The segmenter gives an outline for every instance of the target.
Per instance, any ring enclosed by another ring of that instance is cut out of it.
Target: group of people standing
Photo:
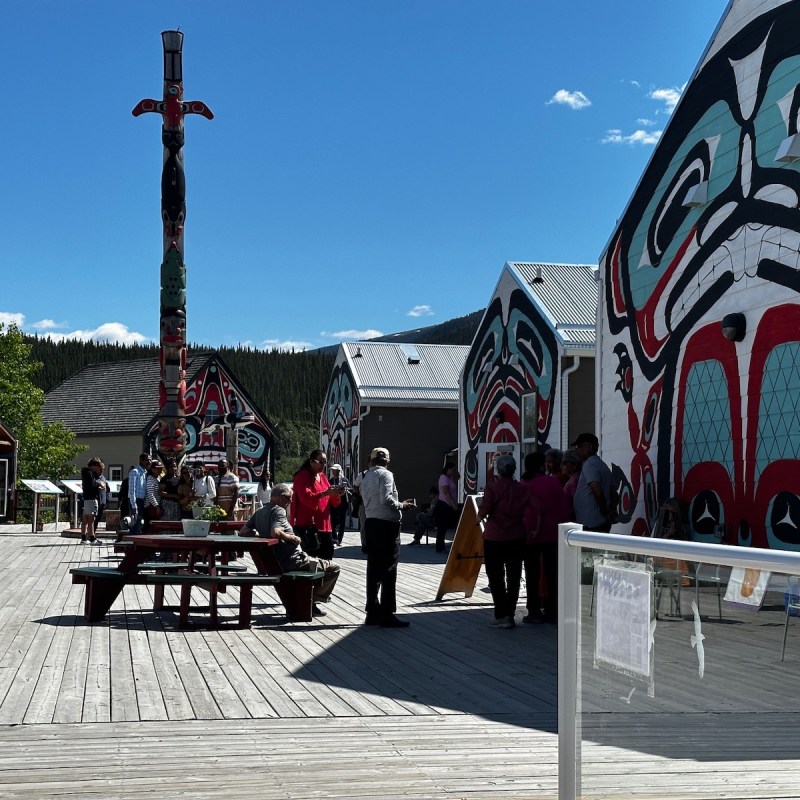
[[[238,498],[239,479],[230,469],[226,459],[219,460],[216,480],[201,462],[193,464],[185,463],[179,467],[175,459],[167,459],[164,463],[146,453],[141,453],[137,464],[128,472],[127,485],[120,494],[121,511],[128,522],[129,533],[136,534],[145,531],[150,521],[160,519],[175,521],[193,517],[193,506],[206,506],[219,505],[230,516]]]
[[[491,627],[514,628],[523,568],[526,576],[527,596],[527,612],[522,621],[531,624],[557,621],[558,566],[557,545],[558,524],[572,520],[594,531],[609,532],[612,523],[613,511],[611,470],[598,456],[599,442],[593,433],[581,433],[557,465],[558,453],[530,453],[524,459],[525,470],[520,481],[513,479],[518,465],[512,455],[503,455],[495,461],[495,477],[487,483],[478,513],[479,522],[484,520],[484,564],[494,605],[494,616],[490,623]]]
[[[313,616],[324,616],[326,612],[321,605],[329,600],[341,569],[332,559],[335,544],[340,543],[344,525],[344,517],[350,486],[341,474],[341,465],[332,465],[330,480],[326,474],[327,457],[323,450],[313,450],[294,475],[292,485],[281,483],[272,487],[270,502],[255,512],[239,531],[243,535],[257,535],[278,538],[278,556],[285,570],[321,571],[324,575],[321,585],[314,590]],[[396,585],[402,511],[412,506],[411,500],[400,501],[392,473],[388,469],[390,455],[388,449],[379,447],[373,450],[370,457],[370,468],[360,476],[359,490],[365,516],[363,533],[367,555],[365,624],[391,628],[405,628],[410,622],[396,618]]]

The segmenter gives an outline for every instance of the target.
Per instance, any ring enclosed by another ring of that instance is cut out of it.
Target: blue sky
[[[161,141],[159,117],[129,113],[140,98],[162,96],[161,30],[180,27],[184,34],[184,98],[204,100],[216,114],[214,121],[192,116],[186,122],[187,219],[185,229],[188,339],[207,346],[310,347],[433,324],[485,307],[506,260],[596,263],[628,201],[678,98],[727,6],[726,0],[672,0],[668,3],[580,0],[265,0],[241,1],[5,0],[0,41],[5,115],[0,135],[2,157],[0,322],[16,321],[26,332],[125,342],[157,340],[159,306]]]

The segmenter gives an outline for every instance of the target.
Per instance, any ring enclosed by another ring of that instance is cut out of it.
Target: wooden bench
[[[238,587],[240,591],[238,623],[239,627],[249,628],[251,624],[252,610],[252,592],[253,586],[277,585],[281,581],[281,576],[267,576],[250,573],[246,574],[213,575],[184,572],[157,572],[144,575],[146,583],[162,589],[164,585],[175,585],[180,587],[179,621],[181,625],[188,625],[191,605],[191,591],[194,586],[213,592],[210,607],[211,624],[215,627],[219,626],[216,604],[216,592],[222,590],[231,585]]]
[[[124,575],[115,568],[84,566],[70,569],[73,584],[85,584],[84,615],[89,622],[102,621],[125,585],[144,583],[144,575]]]
[[[181,623],[186,625],[192,586],[224,592],[228,585],[238,586],[240,590],[240,605],[239,624],[246,627],[250,625],[252,602],[252,587],[257,584],[274,586],[290,621],[309,622],[313,619],[313,591],[320,583],[325,573],[296,571],[271,576],[237,572],[232,574],[210,576],[201,572],[179,572],[186,567],[179,562],[145,562],[144,569],[151,568],[153,572],[148,571],[125,574],[114,568],[89,566],[70,569],[73,584],[85,584],[84,615],[89,622],[102,621],[126,584],[149,584],[155,587],[154,610],[163,610],[163,586],[168,585],[181,586],[181,604],[179,608]],[[216,607],[211,603],[212,621],[216,624]],[[218,570],[228,567],[240,569],[242,565],[218,565]]]

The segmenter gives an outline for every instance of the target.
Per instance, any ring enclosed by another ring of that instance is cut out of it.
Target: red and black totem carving
[[[135,116],[150,112],[162,115],[162,141],[164,148],[161,188],[161,210],[163,225],[163,258],[160,275],[160,362],[158,451],[161,458],[182,458],[187,444],[185,395],[186,337],[186,270],[184,262],[185,180],[183,163],[184,119],[185,114],[199,114],[211,120],[214,116],[203,101],[183,101],[182,56],[183,33],[176,31],[163,31],[162,36],[164,55],[164,78],[163,101],[146,99],[139,102],[131,113]]]

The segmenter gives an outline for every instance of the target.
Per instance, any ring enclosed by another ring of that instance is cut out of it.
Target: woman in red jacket
[[[295,474],[293,480],[293,492],[290,511],[290,521],[296,534],[301,538],[303,551],[310,555],[329,560],[333,558],[334,551],[330,518],[330,506],[337,507],[341,502],[341,491],[336,487],[331,487],[325,473],[327,458],[324,452],[318,449],[313,451]]]

